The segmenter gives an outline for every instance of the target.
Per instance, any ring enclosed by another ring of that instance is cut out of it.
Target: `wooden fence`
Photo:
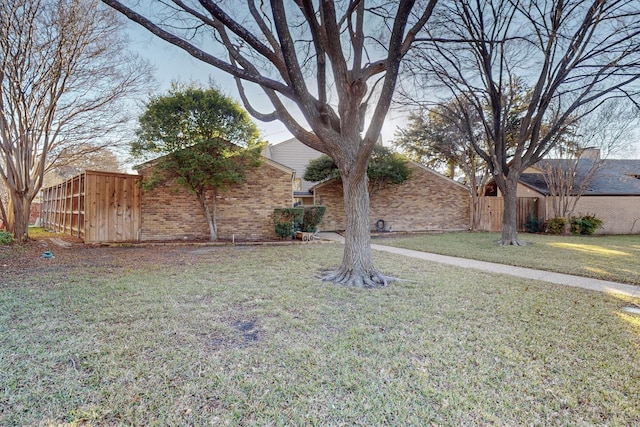
[[[105,172],[87,171],[60,184],[42,190],[42,202],[41,215],[43,226],[52,230],[82,238],[86,243],[95,242],[135,241],[139,239],[140,220],[141,192],[138,183],[140,176]]]
[[[502,230],[502,216],[504,203],[502,197],[487,197],[480,198],[480,221],[478,231],[491,231],[496,232]],[[517,214],[516,218],[518,231],[526,231],[525,225],[531,216],[538,218],[538,197],[519,197],[517,200]]]

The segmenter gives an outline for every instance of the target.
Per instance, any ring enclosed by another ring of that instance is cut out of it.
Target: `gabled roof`
[[[443,180],[447,181],[451,184],[457,186],[467,189],[469,188],[466,185],[461,183],[446,176],[432,169],[412,160],[408,160],[409,164],[414,167],[423,170],[428,173],[432,174]],[[323,180],[315,183],[310,189],[311,193],[317,188],[319,188],[329,183],[334,182],[339,180],[341,178],[326,178]]]
[[[269,165],[291,175],[295,174],[295,170],[292,168],[269,158],[264,156],[262,153],[261,158],[261,163]],[[157,158],[156,158],[134,166],[133,167],[134,170],[138,171],[152,167],[156,165],[159,159],[160,159],[166,156],[162,156]]]
[[[602,163],[587,186],[583,194],[585,196],[619,195],[617,196],[640,195],[640,160],[612,159],[600,160]],[[549,195],[549,191],[542,173],[523,173],[520,179],[521,183],[545,195]],[[585,176],[593,164],[594,159],[580,159],[576,172],[576,186],[579,186]],[[564,164],[568,160],[560,159],[550,159],[540,161],[536,166],[542,171],[548,164],[557,165]]]
[[[468,190],[469,188],[468,186],[443,174],[436,171],[420,163],[416,162],[412,160],[409,160],[409,163],[430,173],[442,179],[447,181],[452,184],[466,189]]]

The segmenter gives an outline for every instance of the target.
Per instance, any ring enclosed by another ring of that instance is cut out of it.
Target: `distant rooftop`
[[[640,160],[612,159],[602,160],[602,163],[583,193],[583,195],[595,196],[604,195],[616,195],[620,196],[635,195],[640,195]],[[548,195],[549,191],[542,173],[526,173],[521,176],[520,181],[524,184],[543,194]],[[595,160],[590,158],[581,158],[576,171],[576,185],[579,185],[582,180],[589,170]],[[549,164],[560,164],[567,160],[557,159],[541,160],[536,166],[543,170]]]

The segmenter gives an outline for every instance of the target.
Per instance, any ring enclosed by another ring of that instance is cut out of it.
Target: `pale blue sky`
[[[152,63],[156,70],[155,75],[157,83],[157,90],[161,92],[169,88],[171,82],[175,80],[186,83],[193,81],[208,84],[209,80],[213,79],[221,90],[235,99],[239,100],[235,82],[229,75],[209,65],[197,60],[178,48],[156,37],[142,29],[137,24],[127,23],[130,30],[130,36],[134,49],[144,58]],[[265,123],[254,119],[266,140],[273,145],[293,137],[279,121]],[[397,127],[404,124],[404,114],[392,111],[388,115],[387,120],[382,132],[383,141],[387,146],[393,137]],[[263,111],[267,112],[271,110],[265,96],[260,89],[251,92],[252,102],[257,106],[264,106]],[[261,103],[259,102],[261,98],[265,100]]]
[[[158,38],[139,29],[133,29],[130,36],[136,51],[145,59],[151,62],[155,69],[155,75],[158,93],[168,89],[172,81],[186,82],[198,82],[207,85],[210,80],[215,81],[217,86],[228,95],[239,100],[235,82],[229,75],[220,71],[209,65],[195,59],[183,51]],[[254,120],[261,130],[264,136],[271,143],[276,143],[287,139],[291,137],[290,133],[278,122],[272,123],[266,123]]]
[[[202,83],[206,85],[211,79],[216,82],[217,86],[228,95],[239,100],[239,98],[234,80],[227,74],[209,65],[195,59],[180,49],[169,44],[142,29],[136,24],[128,23],[132,43],[135,51],[154,65],[157,85],[157,91],[161,92],[167,89],[172,81],[189,82],[193,81]],[[271,144],[276,144],[291,138],[291,133],[278,121],[266,123],[254,119],[266,140]],[[389,145],[398,127],[404,126],[406,113],[391,110],[382,131],[382,138],[385,145]],[[266,112],[271,110],[265,96],[261,90],[257,89],[250,92],[250,96],[256,107],[264,106],[262,110]],[[612,157],[635,158],[640,158],[640,131],[636,130],[635,135],[635,145],[631,148],[631,152],[617,154]],[[265,99],[261,104],[260,98]]]

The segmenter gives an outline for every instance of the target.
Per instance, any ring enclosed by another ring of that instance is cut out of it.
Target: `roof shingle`
[[[640,195],[640,160],[612,159],[602,160],[602,163],[582,195],[589,196],[617,195],[619,196]],[[520,181],[524,184],[543,194],[548,195],[549,191],[542,173],[526,173],[521,176]],[[593,163],[593,159],[580,159],[576,173],[576,186],[578,186],[586,174]],[[550,163],[557,164],[567,160],[557,159],[550,159],[539,162],[536,166],[544,170],[545,166]]]

